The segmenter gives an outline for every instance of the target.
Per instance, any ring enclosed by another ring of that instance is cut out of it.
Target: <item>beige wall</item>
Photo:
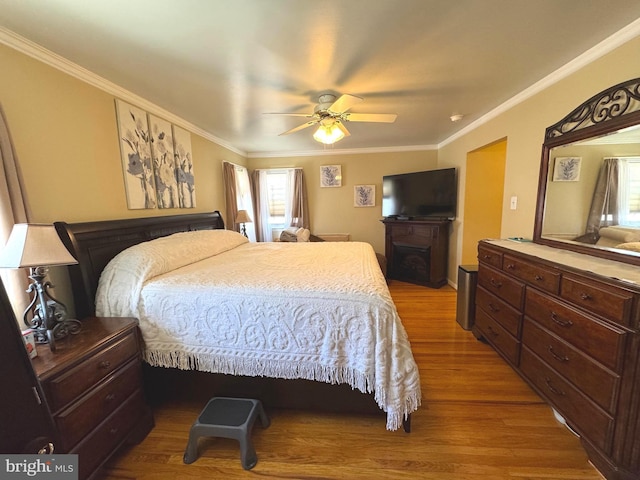
[[[637,37],[578,71],[498,116],[458,139],[439,149],[438,154],[438,168],[458,167],[460,176],[459,191],[464,193],[466,172],[465,167],[467,153],[502,138],[508,141],[502,215],[502,237],[520,236],[532,238],[534,221],[541,150],[546,128],[560,120],[580,104],[595,94],[618,83],[640,76],[640,37]],[[461,256],[463,215],[454,222],[449,262],[449,278],[453,283]],[[518,197],[518,209],[509,210],[509,198],[514,195]],[[459,198],[458,212],[464,212],[464,198]]]
[[[283,158],[250,158],[248,164],[249,170],[274,167],[302,167],[304,172],[310,208],[311,230],[314,234],[333,233],[349,233],[351,240],[367,242],[371,244],[376,252],[384,254],[384,226],[380,221],[382,217],[382,179],[383,175],[433,169],[437,164],[437,153],[434,149],[425,151],[359,154],[327,155]],[[376,207],[354,207],[354,186],[361,184],[373,184],[376,188]],[[341,165],[342,179],[342,187],[320,188],[320,165]]]
[[[191,136],[196,186],[196,209],[128,210],[126,201],[113,96],[5,46],[0,45],[0,96],[23,173],[34,222],[49,223],[60,220],[71,222],[150,216],[219,210],[224,212],[221,161],[226,160],[245,165],[245,158],[195,134]]]

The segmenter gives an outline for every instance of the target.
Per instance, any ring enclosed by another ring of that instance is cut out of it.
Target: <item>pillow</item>
[[[177,233],[138,244],[123,250],[109,262],[101,274],[96,295],[96,311],[101,316],[138,317],[137,305],[140,293],[144,284],[147,280],[170,271],[222,253],[249,242],[242,234],[231,230],[216,229]]]
[[[297,242],[309,242],[310,234],[310,229],[300,228],[296,231],[296,234]]]
[[[635,252],[640,252],[640,242],[629,242],[625,243],[619,244],[615,246],[616,249],[620,249],[627,250]]]
[[[609,239],[615,240],[619,240],[619,243],[622,242],[626,243],[631,242],[635,242],[640,241],[640,229],[632,228],[631,227],[627,228],[618,226],[614,226],[610,227],[605,227],[600,229],[599,232],[600,237],[605,237]]]

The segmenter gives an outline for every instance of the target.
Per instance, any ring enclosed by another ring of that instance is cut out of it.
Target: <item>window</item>
[[[293,194],[294,176],[295,169],[288,168],[286,169],[270,169],[260,170],[260,204],[261,208],[260,215],[262,220],[263,234],[264,241],[272,241],[279,237],[280,233],[291,224],[291,211]]]
[[[621,225],[640,226],[640,157],[629,157],[621,159],[619,183],[620,203],[619,222]]]

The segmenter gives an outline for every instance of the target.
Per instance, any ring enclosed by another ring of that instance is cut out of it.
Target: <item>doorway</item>
[[[464,211],[464,225],[463,232],[461,264],[477,264],[477,245],[479,240],[489,238],[500,238],[502,217],[507,140],[503,139],[496,142],[467,153]]]

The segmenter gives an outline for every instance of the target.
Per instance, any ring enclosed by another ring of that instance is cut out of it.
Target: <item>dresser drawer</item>
[[[76,367],[68,371],[63,375],[49,380],[46,387],[52,411],[56,411],[83,393],[104,378],[109,375],[131,358],[138,354],[137,337],[131,332],[120,340],[86,360]]]
[[[567,300],[580,307],[600,315],[607,319],[621,324],[629,327],[631,323],[631,315],[634,297],[633,293],[620,288],[602,284],[593,284],[578,277],[572,277],[566,274],[561,281],[561,296]]]
[[[561,275],[559,271],[521,260],[517,258],[505,254],[503,261],[503,270],[536,287],[555,294],[559,293]]]
[[[501,272],[480,263],[478,273],[478,284],[488,291],[502,299],[516,308],[521,311],[524,295],[525,285]]]
[[[620,377],[612,372],[604,368],[589,357],[580,352],[573,347],[543,329],[535,322],[525,316],[523,328],[522,344],[535,353],[558,373],[564,377],[608,412],[615,413]]]
[[[628,334],[623,330],[589,316],[570,306],[536,290],[529,288],[526,293],[525,314],[562,339],[617,373],[621,373],[624,349]]]
[[[482,310],[477,309],[476,314],[475,323],[477,327],[482,333],[485,339],[504,357],[513,365],[517,367],[519,360],[520,346],[519,342],[494,320]]]
[[[502,269],[503,260],[503,256],[500,252],[487,248],[482,245],[479,245],[478,250],[478,261],[492,266],[498,269]]]
[[[63,440],[63,447],[66,451],[71,448],[120,405],[129,396],[142,385],[141,367],[139,361],[135,359],[101,384],[95,389],[55,417],[55,419]]]
[[[538,390],[560,413],[576,431],[605,452],[610,452],[614,423],[612,417],[598,407],[578,390],[541,360],[526,347],[522,347],[520,368],[522,372]]]
[[[496,321],[512,335],[517,338],[520,338],[521,322],[522,317],[521,313],[497,297],[486,291],[483,287],[479,287],[476,292],[476,307],[483,310]]]
[[[88,477],[114,450],[125,438],[141,419],[141,415],[146,409],[142,393],[139,389],[129,398],[85,439],[69,452],[73,454],[78,454],[79,464],[79,478],[83,479]]]

